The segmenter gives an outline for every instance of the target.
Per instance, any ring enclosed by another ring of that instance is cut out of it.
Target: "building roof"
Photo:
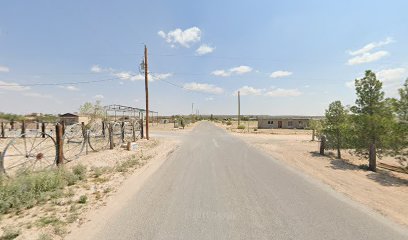
[[[79,116],[71,113],[66,113],[64,114],[60,114],[59,117],[77,117]]]
[[[265,116],[259,117],[259,120],[303,120],[318,119],[322,119],[325,117],[321,116],[292,116],[288,115],[290,116]]]

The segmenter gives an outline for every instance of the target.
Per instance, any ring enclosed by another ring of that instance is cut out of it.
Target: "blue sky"
[[[408,1],[225,1],[116,1],[28,1],[17,0],[0,2],[0,111],[21,113],[38,112],[60,113],[77,111],[82,103],[99,99],[105,104],[120,104],[144,108],[144,82],[138,72],[143,53],[143,42],[147,45],[149,53],[151,109],[167,115],[191,113],[191,102],[202,114],[236,114],[236,91],[241,90],[242,114],[299,115],[322,115],[331,101],[340,100],[345,104],[353,104],[355,97],[352,82],[355,78],[361,77],[366,69],[374,70],[383,82],[387,96],[396,96],[396,91],[408,76],[408,16],[406,12]],[[25,84],[78,82],[110,79],[112,80],[88,84],[48,86],[25,86]]]

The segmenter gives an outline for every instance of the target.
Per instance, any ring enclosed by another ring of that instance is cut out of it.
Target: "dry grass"
[[[13,235],[17,239],[62,239],[68,233],[70,224],[80,224],[84,223],[83,214],[92,209],[104,206],[107,199],[133,171],[145,164],[156,154],[155,149],[161,145],[157,140],[140,140],[136,151],[132,152],[121,149],[110,150],[94,153],[81,157],[77,160],[66,164],[64,168],[33,172],[22,174],[12,178],[1,178],[0,185],[0,239],[12,239]],[[18,235],[12,234],[18,232]]]

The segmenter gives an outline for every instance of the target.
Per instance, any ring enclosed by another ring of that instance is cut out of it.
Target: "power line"
[[[113,80],[124,79],[121,77],[116,77],[114,78],[105,79],[97,80],[81,81],[71,82],[53,83],[41,83],[23,84],[19,84],[15,83],[9,84],[0,84],[0,87],[9,87],[20,86],[24,87],[33,86],[52,86],[71,85],[86,84],[102,82],[115,81]],[[132,76],[138,76],[136,75],[129,75]]]

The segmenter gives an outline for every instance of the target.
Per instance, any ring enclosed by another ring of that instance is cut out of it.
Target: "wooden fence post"
[[[373,143],[370,145],[369,154],[369,170],[374,171],[372,172],[376,172],[376,147],[375,143]]]
[[[25,122],[26,121],[22,120],[22,124],[21,131],[22,137],[25,138],[25,135],[22,135],[25,134],[26,131],[25,126]]]
[[[324,155],[325,146],[326,144],[326,138],[325,136],[321,136],[320,149],[320,155]]]
[[[43,121],[41,124],[41,126],[42,138],[45,138],[45,130],[46,132],[45,124]]]
[[[64,163],[63,150],[63,140],[62,125],[59,123],[57,123],[56,126],[56,143],[57,153],[57,157],[56,162],[58,167]]]
[[[62,126],[62,132],[63,136],[65,133],[65,129],[66,125],[65,127],[65,121],[63,121],[61,122]]]
[[[4,122],[2,122],[1,125],[1,137],[4,138],[5,138],[5,133]]]
[[[114,147],[113,138],[113,128],[112,123],[109,123],[108,128],[109,140],[109,144],[111,151]]]

